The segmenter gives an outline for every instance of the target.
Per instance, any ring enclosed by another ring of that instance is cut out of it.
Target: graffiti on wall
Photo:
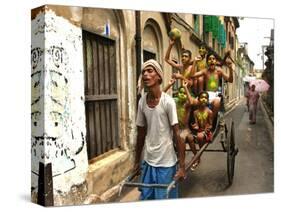
[[[32,187],[36,189],[38,176],[39,162],[46,164],[51,163],[55,190],[66,191],[70,189],[72,185],[80,183],[84,180],[82,176],[86,172],[88,163],[87,159],[85,135],[84,97],[82,45],[82,40],[81,29],[71,24],[66,20],[61,17],[57,17],[51,10],[44,13],[39,13],[32,23],[31,69],[32,67],[31,80],[31,88],[32,92],[31,107],[32,142],[31,146],[32,164]],[[66,182],[65,178],[69,179]]]

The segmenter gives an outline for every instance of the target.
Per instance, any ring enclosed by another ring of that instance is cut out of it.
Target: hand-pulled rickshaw
[[[193,156],[191,160],[185,164],[185,171],[187,172],[191,169],[193,164],[199,159],[203,152],[220,152],[226,154],[226,167],[228,186],[232,185],[233,181],[235,166],[235,158],[238,152],[238,148],[235,145],[235,134],[234,123],[231,118],[226,122],[225,113],[225,108],[223,95],[224,91],[223,86],[221,92],[219,95],[221,98],[221,106],[220,110],[215,118],[213,122],[213,130],[212,128],[213,137],[210,142],[205,142],[203,146],[199,149],[197,149],[197,153]],[[121,193],[123,186],[130,187],[146,187],[161,188],[166,189],[167,198],[169,197],[169,193],[178,181],[178,179],[174,180],[169,184],[146,184],[138,182],[133,182],[133,181],[139,173],[137,170],[136,172],[129,176],[120,184],[119,195]],[[221,149],[213,149],[209,148],[210,144],[215,142],[220,142],[221,146]],[[223,60],[224,62],[229,55],[228,52]],[[191,151],[190,149],[186,149],[186,151]],[[224,83],[222,78],[222,80],[222,86]]]
[[[226,154],[226,170],[227,174],[228,186],[231,186],[233,181],[235,166],[235,158],[238,152],[238,148],[235,145],[235,134],[234,123],[231,119],[226,122],[225,116],[224,103],[221,95],[222,102],[221,100],[221,108],[216,117],[214,121],[213,134],[213,138],[211,142],[206,142],[201,148],[197,150],[197,154],[193,156],[191,160],[185,164],[185,171],[188,172],[191,168],[194,162],[201,156],[203,152],[218,152]],[[166,189],[166,194],[168,199],[171,190],[179,180],[174,180],[169,184],[146,184],[132,181],[138,176],[139,172],[135,172],[129,176],[120,184],[119,194],[120,196],[123,186],[130,187],[146,187],[161,188]],[[215,142],[220,142],[222,148],[218,149],[214,149],[208,148]],[[186,151],[191,151],[190,149],[186,149]]]

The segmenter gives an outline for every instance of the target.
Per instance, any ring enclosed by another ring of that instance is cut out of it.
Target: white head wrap
[[[155,69],[159,76],[160,76],[161,80],[163,80],[163,71],[160,65],[156,60],[152,59],[149,59],[151,60],[147,60],[144,64],[143,62],[142,70],[146,68],[147,66],[151,66]]]
[[[152,66],[160,77],[163,82],[163,72],[162,68],[159,63],[155,60],[154,59],[150,59],[145,62],[144,62],[142,66],[142,70],[146,68],[148,66]],[[142,75],[141,73],[138,79],[138,94],[141,94],[144,86],[143,83],[142,79]]]

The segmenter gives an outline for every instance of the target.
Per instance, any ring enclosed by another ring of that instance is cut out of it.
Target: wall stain
[[[39,12],[32,22],[31,68],[31,88],[32,92],[31,107],[31,116],[32,130],[31,143],[32,165],[32,187],[36,189],[37,185],[36,180],[38,176],[39,166],[39,162],[48,163],[52,163],[53,167],[53,178],[67,174],[78,169],[81,173],[86,172],[83,167],[87,167],[83,164],[81,169],[81,161],[84,162],[87,157],[84,134],[85,129],[83,120],[84,106],[76,96],[78,91],[79,98],[84,92],[83,85],[80,86],[79,78],[83,79],[83,75],[80,71],[83,66],[83,59],[81,56],[81,65],[77,66],[77,52],[82,50],[82,40],[81,31],[75,26],[73,26],[66,20],[56,16],[52,11],[46,11],[43,13]],[[63,190],[67,190],[68,184],[63,184],[58,186]],[[43,41],[42,36],[49,41]],[[81,182],[80,178],[75,180]]]

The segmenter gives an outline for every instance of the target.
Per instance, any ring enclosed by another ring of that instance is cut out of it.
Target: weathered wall
[[[118,102],[119,124],[120,128],[119,135],[121,145],[120,149],[106,153],[90,161],[87,178],[88,186],[88,194],[93,194],[104,201],[107,201],[103,195],[103,193],[120,183],[128,175],[133,164],[131,147],[132,148],[134,139],[133,118],[135,111],[134,99],[135,95],[132,91],[135,90],[136,83],[133,78],[134,74],[135,63],[130,62],[135,58],[131,58],[134,52],[134,40],[135,26],[134,13],[133,11],[105,9],[99,8],[83,8],[82,29],[89,31],[89,32],[108,37],[116,41],[116,69]],[[108,25],[109,29],[108,34],[105,35],[105,26]]]
[[[133,163],[133,152],[136,134],[135,129],[136,107],[136,84],[137,78],[136,74],[135,43],[135,11],[124,11],[104,9],[55,6],[49,6],[32,13],[32,138],[32,181],[33,193],[36,194],[38,185],[38,166],[39,162],[46,164],[51,163],[53,170],[53,181],[55,201],[55,205],[82,203],[86,195],[100,195],[116,185],[128,175]],[[120,125],[120,135],[121,145],[120,149],[107,154],[93,161],[88,165],[85,124],[84,93],[82,38],[82,29],[98,34],[103,35],[104,26],[110,23],[110,32],[108,36],[116,41],[116,58],[118,89],[118,109]],[[164,62],[164,58],[169,42],[168,33],[161,13],[153,12],[141,12],[142,47],[148,47],[156,53],[160,62],[163,66],[165,79],[163,85],[167,84],[172,72],[171,66]],[[184,47],[191,50],[194,56],[198,55],[198,45],[190,40],[191,33],[178,22],[173,21],[171,26],[179,28],[182,32],[182,43]],[[179,53],[181,45],[173,47],[172,54],[180,58]],[[192,14],[187,14],[187,22],[192,21]]]
[[[32,60],[32,123],[32,184],[33,192],[36,193],[38,188],[38,166],[39,162],[46,164],[52,163],[52,172],[54,201],[54,205],[70,204],[74,204],[86,193],[87,187],[85,181],[88,165],[86,146],[86,140],[84,98],[84,89],[82,39],[82,34],[81,29],[62,17],[58,16],[49,8],[46,6],[44,12],[40,11],[32,21],[32,44],[31,48]],[[75,192],[75,199],[72,197]]]
[[[236,29],[234,25],[233,18],[230,18],[230,22],[227,22],[227,26],[226,27],[228,31],[227,40],[227,50],[230,50],[231,55],[232,59],[236,60],[236,33]],[[233,72],[233,83],[228,83],[228,91],[227,95],[229,98],[227,99],[229,103],[234,102],[239,96],[237,92],[238,89],[239,91],[239,87],[238,80],[239,73],[236,68]],[[231,49],[229,33],[234,40],[233,49]],[[229,74],[229,70],[227,68],[226,73]]]
[[[158,57],[158,58],[155,59],[159,61],[159,48],[160,48],[159,43],[159,39],[157,39],[157,34],[152,26],[146,25],[148,26],[145,26],[143,34],[143,46],[144,50],[146,50],[155,53]]]
[[[164,79],[162,84],[161,85],[163,89],[163,86],[167,85],[171,77],[172,70],[171,66],[164,61],[165,52],[168,47],[169,41],[168,33],[165,24],[164,19],[161,13],[157,12],[148,12],[144,11],[142,12],[141,13],[141,20],[142,40],[142,47],[143,49],[144,45],[149,43],[149,41],[143,39],[153,37],[153,35],[147,36],[149,35],[145,33],[145,30],[148,25],[152,27],[154,31],[157,36],[157,40],[158,44],[157,49],[158,49],[157,56],[158,61],[162,66],[164,73]]]
[[[136,46],[135,37],[136,28],[135,21],[135,11],[131,10],[123,11],[124,17],[124,22],[125,26],[131,26],[126,28],[126,32],[124,35],[127,41],[124,46],[125,50],[125,55],[124,57],[127,62],[125,69],[126,69],[126,81],[128,82],[126,88],[128,96],[127,109],[128,107],[128,116],[126,117],[128,134],[128,144],[130,149],[132,150],[135,148],[136,136],[136,130],[135,125],[137,105],[136,104],[137,100],[136,96],[137,90],[137,79],[138,77],[136,73],[136,57],[135,44]],[[131,152],[131,158],[133,155]]]

